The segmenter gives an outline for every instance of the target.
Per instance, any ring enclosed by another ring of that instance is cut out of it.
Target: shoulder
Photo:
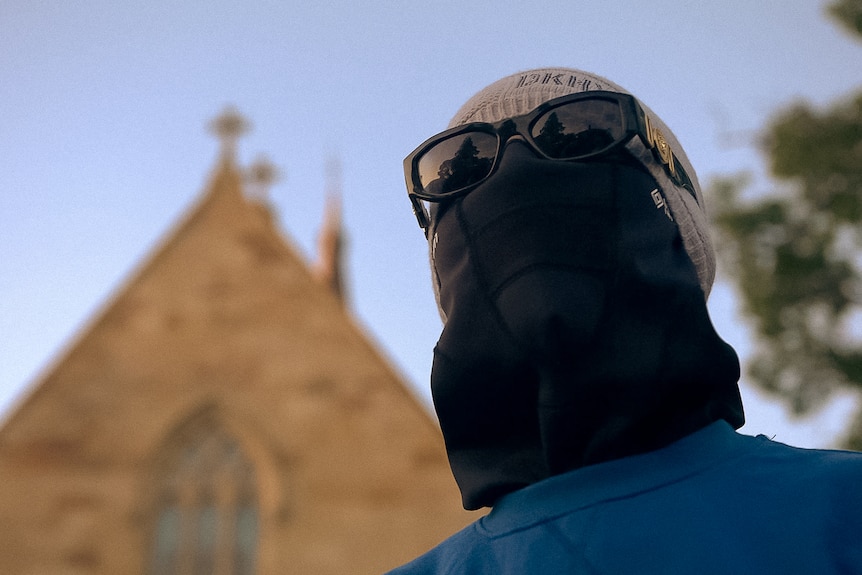
[[[829,557],[834,564],[844,566],[839,572],[856,572],[862,564],[862,548],[859,544],[858,535],[862,529],[862,453],[838,450],[806,449],[788,446],[762,438],[766,443],[763,450],[765,461],[774,460],[774,464],[780,466],[781,471],[773,474],[773,479],[777,484],[770,487],[778,494],[772,496],[775,508],[784,510],[783,517],[784,530],[805,528],[786,527],[792,524],[809,526],[807,538],[788,537],[796,541],[808,540],[806,547],[816,547],[818,538],[822,543],[821,555]]]
[[[774,450],[781,453],[792,464],[793,474],[799,481],[804,481],[813,487],[819,485],[825,488],[831,488],[839,490],[847,489],[852,491],[846,495],[854,495],[858,498],[862,497],[862,491],[858,487],[862,482],[862,453],[849,451],[820,449],[808,449],[792,447],[777,443],[771,442]]]
[[[773,505],[792,509],[811,522],[816,518],[834,528],[840,528],[841,524],[862,528],[862,462],[862,453],[838,450],[798,448],[773,441],[763,436],[747,439],[758,447],[740,462],[733,472],[763,504],[771,501]]]
[[[492,555],[482,552],[486,539],[479,534],[477,528],[477,523],[474,523],[448,538],[434,548],[410,562],[389,572],[387,575],[451,575],[464,573],[485,572],[479,566],[489,567],[485,563],[493,560]]]
[[[747,440],[755,444],[757,449],[752,452],[753,457],[760,465],[769,470],[781,471],[798,481],[807,481],[815,479],[833,484],[862,479],[862,453],[858,452],[840,450],[799,448],[771,440],[762,435],[755,437],[746,437]]]

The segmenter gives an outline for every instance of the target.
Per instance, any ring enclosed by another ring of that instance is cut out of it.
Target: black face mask
[[[580,163],[553,162],[541,159],[515,141],[507,147],[497,173],[466,196],[436,209],[432,230],[433,257],[446,324],[435,351],[432,373],[432,393],[454,474],[468,510],[492,505],[500,496],[547,477],[579,467],[659,448],[720,418],[740,427],[744,419],[737,385],[739,366],[735,352],[714,333],[695,271],[653,178],[643,170],[624,161]]]

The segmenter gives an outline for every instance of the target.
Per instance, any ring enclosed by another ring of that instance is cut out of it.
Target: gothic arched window
[[[149,571],[154,575],[250,575],[255,572],[256,554],[259,526],[259,515],[254,467],[242,451],[240,444],[213,418],[204,418],[182,428],[168,443],[168,452],[161,465]]]

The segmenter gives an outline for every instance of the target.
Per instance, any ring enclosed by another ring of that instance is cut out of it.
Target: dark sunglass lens
[[[422,154],[417,165],[420,182],[424,191],[429,194],[441,195],[462,189],[485,178],[491,171],[497,147],[497,139],[495,135],[483,132],[468,132],[459,134],[438,142]]]
[[[549,157],[561,159],[574,159],[598,153],[608,148],[622,138],[624,134],[622,116],[619,104],[612,100],[595,98],[572,102],[553,108],[538,118],[531,129],[531,135],[538,147]]]

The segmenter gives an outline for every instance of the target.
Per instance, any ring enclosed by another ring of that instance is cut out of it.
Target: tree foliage
[[[744,177],[726,178],[714,182],[711,189],[720,256],[740,295],[744,311],[752,321],[759,340],[747,370],[750,381],[785,398],[794,411],[801,414],[818,406],[837,388],[853,388],[862,394],[862,284],[862,91],[824,109],[816,109],[805,103],[797,103],[777,115],[765,130],[760,144],[770,163],[771,173],[778,184],[776,191],[744,202],[740,194],[748,185]],[[862,0],[842,0],[830,6],[830,13],[862,39]],[[847,439],[847,446],[862,450],[862,410]]]
[[[831,15],[848,30],[855,35],[862,37],[862,0],[842,0],[833,3],[828,9]]]

